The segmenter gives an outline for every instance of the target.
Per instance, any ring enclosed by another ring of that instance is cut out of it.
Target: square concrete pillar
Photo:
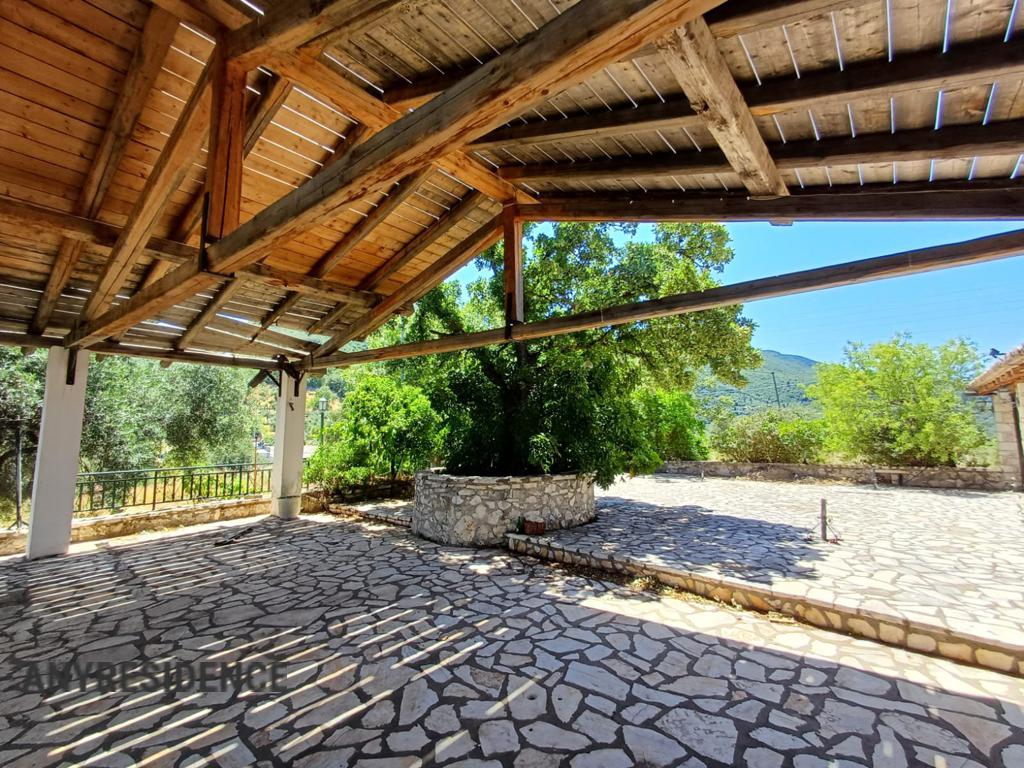
[[[48,353],[45,382],[45,390],[36,459],[26,553],[28,560],[66,553],[70,545],[74,499],[78,470],[89,354],[86,350],[74,352],[60,347],[51,347]],[[67,384],[68,362],[71,355],[77,355],[73,384]]]
[[[1004,389],[993,393],[992,398],[995,419],[997,447],[999,464],[1004,473],[1008,476],[1015,487],[1020,488],[1024,477],[1024,449],[1021,438],[1020,404],[1012,390]]]
[[[281,371],[281,391],[278,397],[274,452],[271,483],[272,497],[272,513],[283,519],[294,519],[300,513],[302,494],[303,452],[305,440],[305,416],[306,382],[305,376],[298,381],[286,372]]]

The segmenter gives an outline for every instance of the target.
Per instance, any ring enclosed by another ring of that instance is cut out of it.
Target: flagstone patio
[[[518,550],[555,559],[570,559],[610,568],[651,570],[666,580],[709,593],[719,589],[727,600],[750,601],[798,615],[821,625],[1024,674],[1024,522],[1020,494],[868,487],[836,484],[771,482],[655,476],[625,480],[600,493],[598,519],[591,524],[541,537],[519,537]],[[820,540],[820,499],[826,499],[830,523],[831,544]]]
[[[1017,678],[704,602],[655,598],[501,551],[451,549],[418,539],[401,528],[316,516],[297,521],[220,524],[89,548],[67,557],[28,563],[7,559],[0,566],[0,765],[86,765],[505,766],[762,766],[804,768],[865,766],[1018,766],[1024,763],[1024,687]],[[277,660],[287,670],[282,692],[149,693],[90,690],[51,694],[25,693],[25,663],[73,659],[135,663],[163,661]],[[249,525],[248,533],[222,546],[215,543]]]

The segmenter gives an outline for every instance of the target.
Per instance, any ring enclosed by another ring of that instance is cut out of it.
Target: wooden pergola
[[[510,325],[522,320],[519,222],[526,220],[618,220],[1007,219],[1024,217],[1024,190],[1019,183],[1024,145],[1024,21],[1014,0],[495,0],[154,0],[7,0],[2,9],[0,188],[0,325],[2,341],[266,368],[317,368],[367,359],[338,352],[348,341],[364,337],[493,243],[506,238]],[[751,284],[721,294],[731,302],[884,276],[1014,255],[1024,247],[1024,235],[1011,235],[907,257],[902,267],[878,265]],[[605,321],[700,309],[711,297],[677,297],[649,307],[616,308]],[[593,325],[561,318],[518,335]],[[511,334],[498,328],[485,340],[502,341]]]
[[[298,382],[302,371],[563,333],[761,298],[1018,255],[1024,251],[1024,231],[613,308],[596,313],[523,323],[521,225],[522,221],[732,221],[1024,219],[1024,19],[1015,0],[282,0],[6,0],[0,7],[0,292],[0,343],[60,349],[69,387],[84,350],[283,371]],[[347,342],[364,338],[492,244],[505,240],[506,326],[493,331],[371,352],[344,352]]]

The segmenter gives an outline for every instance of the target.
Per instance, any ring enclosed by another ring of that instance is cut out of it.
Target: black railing
[[[265,493],[270,490],[271,463],[184,467],[84,473],[78,475],[74,511],[76,516],[139,507],[155,508],[175,502],[198,501],[233,498]]]

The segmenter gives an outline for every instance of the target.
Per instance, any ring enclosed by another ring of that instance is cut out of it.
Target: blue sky
[[[1024,257],[748,303],[743,312],[756,323],[755,346],[824,361],[840,360],[846,342],[885,340],[900,332],[909,332],[915,340],[935,344],[961,335],[975,342],[984,355],[992,347],[1004,352],[1024,342],[1024,301],[1020,300],[1024,278]],[[791,226],[750,223],[728,225],[736,256],[721,278],[729,283],[974,238],[1018,228],[1011,222],[932,222],[928,223],[797,223]],[[471,279],[476,273],[471,265],[456,275],[460,279]],[[645,228],[641,228],[637,237],[645,237]]]

